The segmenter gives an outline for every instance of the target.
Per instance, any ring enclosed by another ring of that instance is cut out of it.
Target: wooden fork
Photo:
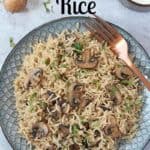
[[[91,21],[88,22],[84,24],[88,30],[93,34],[98,41],[103,42],[101,41],[106,41],[110,46],[111,50],[121,59],[125,62],[130,69],[137,75],[147,88],[150,92],[150,83],[144,76],[140,71],[132,62],[129,57],[128,52],[128,45],[126,41],[122,36],[116,29],[106,22],[103,19],[96,15],[95,16],[94,14],[95,18],[91,18]]]

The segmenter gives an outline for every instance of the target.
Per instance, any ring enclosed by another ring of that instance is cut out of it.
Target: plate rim
[[[32,30],[28,32],[28,33],[23,36],[24,37],[20,39],[15,46],[9,53],[3,63],[0,70],[0,82],[1,80],[2,74],[5,66],[9,60],[9,59],[13,54],[16,50],[17,48],[20,44],[22,42],[31,34],[37,31],[43,27],[50,24],[58,22],[63,20],[72,19],[90,19],[90,17],[84,16],[69,16],[65,17],[62,17],[55,19],[51,21],[49,21],[43,24],[36,27]],[[132,39],[137,43],[138,43],[139,47],[144,51],[148,58],[149,59],[150,59],[150,55],[148,54],[146,50],[138,40],[131,34],[123,28],[118,25],[115,24],[108,21],[107,22],[116,27],[120,30],[128,34],[128,36]],[[13,145],[10,142],[6,134],[5,133],[4,129],[2,128],[2,124],[3,124],[0,120],[0,126],[3,134],[9,144],[12,149],[14,149]],[[149,140],[148,140],[143,148],[143,150],[144,150],[147,145],[150,141],[150,137]]]

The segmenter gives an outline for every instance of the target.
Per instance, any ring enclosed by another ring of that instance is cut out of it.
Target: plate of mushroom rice
[[[87,17],[69,17],[53,21],[43,25],[32,31],[21,40],[10,53],[4,64],[0,73],[0,124],[5,135],[8,141],[14,150],[27,150],[31,149],[40,150],[143,150],[150,138],[150,93],[142,84],[132,71],[127,67],[125,63],[112,53],[108,44],[104,41],[99,43],[90,32],[84,27],[83,23],[91,19]],[[115,25],[110,24],[119,31],[128,42],[130,58],[142,72],[146,77],[150,79],[150,58],[144,49],[131,35],[121,28]]]

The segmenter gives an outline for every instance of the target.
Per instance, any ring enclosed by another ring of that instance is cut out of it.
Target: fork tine
[[[115,39],[114,38],[111,32],[109,31],[100,23],[94,18],[91,18],[91,21],[92,19],[94,24],[95,22],[95,24],[99,29],[100,30],[104,32],[107,37],[111,40]]]
[[[94,29],[96,33],[102,38],[103,38],[103,40],[107,41],[109,44],[111,41],[111,39],[102,31],[104,30],[99,29],[99,27],[94,24],[96,23],[88,22],[88,27],[89,25],[92,29],[93,27],[93,31]]]
[[[111,32],[114,36],[119,35],[120,35],[116,29],[114,28],[109,24],[101,18],[95,14],[94,15],[95,17],[98,22],[102,24],[106,29],[107,27],[107,30]]]
[[[97,34],[96,30],[92,28],[92,27],[85,23],[82,24],[90,31],[92,36],[93,36],[100,42],[104,41],[104,39],[103,39],[99,36]]]

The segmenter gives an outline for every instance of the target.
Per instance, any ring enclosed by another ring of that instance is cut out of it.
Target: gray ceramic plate
[[[81,23],[88,20],[90,18],[82,17],[68,17],[70,18],[65,18],[54,21],[46,24],[36,29],[31,32],[20,41],[12,51],[7,58],[4,64],[0,73],[0,124],[6,137],[14,150],[28,150],[32,148],[32,146],[28,145],[26,140],[18,133],[17,114],[15,106],[15,99],[14,95],[13,82],[16,76],[16,73],[19,69],[23,61],[25,55],[31,53],[32,51],[31,45],[37,42],[42,40],[46,40],[50,34],[55,36],[56,32],[59,32],[65,29],[71,30],[76,28],[76,23]],[[142,92],[144,103],[145,103],[141,114],[140,127],[136,137],[131,141],[126,142],[124,141],[120,142],[120,150],[142,150],[150,138],[150,94],[145,88]],[[128,42],[130,53],[132,53],[135,57],[134,63],[140,68],[142,72],[150,78],[150,59],[149,57],[141,45],[129,34],[121,28],[114,25],[118,30],[125,38]],[[84,31],[86,29],[82,26],[80,26],[80,31]]]

